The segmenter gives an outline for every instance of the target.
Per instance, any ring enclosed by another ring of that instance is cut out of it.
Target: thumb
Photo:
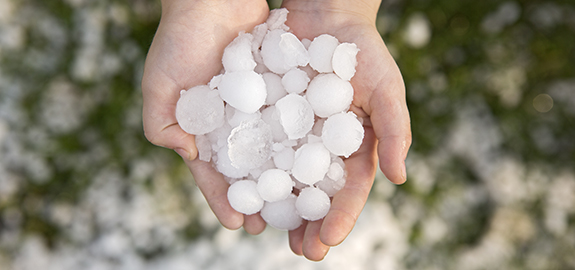
[[[155,83],[151,82],[144,76],[142,85],[143,101],[143,124],[145,137],[153,144],[175,150],[183,158],[187,160],[194,160],[197,156],[197,149],[195,143],[195,136],[182,130],[177,121],[175,114],[176,106],[179,96],[180,89],[176,85],[168,83]],[[157,87],[162,84],[164,87]]]

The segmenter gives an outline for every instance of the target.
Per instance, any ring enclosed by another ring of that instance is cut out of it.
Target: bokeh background
[[[186,167],[175,153],[149,144],[142,133],[140,81],[145,58],[160,16],[159,0],[0,0],[0,269],[502,269],[575,269],[575,3],[565,0],[456,1],[448,0],[383,0],[377,26],[403,72],[413,128],[413,144],[407,160],[408,182],[400,186],[391,185],[379,172],[369,200],[352,234],[320,263],[313,263],[290,253],[286,233],[269,228],[258,237],[222,228],[209,210]],[[279,6],[279,1],[269,1],[271,8]]]

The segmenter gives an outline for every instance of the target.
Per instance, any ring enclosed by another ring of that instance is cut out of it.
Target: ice
[[[254,28],[251,33],[253,37],[252,46],[252,53],[254,53],[258,51],[261,46],[262,43],[264,38],[268,31],[268,27],[267,23],[263,23],[254,27]]]
[[[222,63],[226,72],[241,71],[252,71],[256,67],[256,63],[252,54],[252,42],[254,37],[249,33],[244,33],[242,32],[225,48],[223,54],[222,59]]]
[[[325,192],[320,189],[313,187],[309,187],[302,189],[296,201],[295,205],[296,209],[302,218],[307,220],[312,221],[318,220],[324,217],[328,213],[330,206],[330,198]]]
[[[257,190],[257,185],[255,181],[249,180],[241,180],[231,184],[228,190],[227,194],[228,200],[232,208],[237,211],[244,214],[249,215],[254,214],[258,212],[263,208],[264,204],[264,200],[260,196]]]
[[[254,113],[248,114],[236,109],[228,104],[228,105],[225,106],[225,113],[227,121],[230,125],[231,127],[235,127],[239,126],[242,122],[249,121],[253,121],[257,120],[261,118],[261,114],[258,110]]]
[[[331,163],[330,153],[322,143],[311,143],[309,144],[305,144],[298,149],[295,153],[295,157],[292,170],[292,174],[296,179],[305,184],[311,185],[323,179],[327,172]]]
[[[270,159],[272,151],[272,132],[270,126],[260,119],[256,120],[242,122],[239,126],[233,129],[228,139],[228,155],[232,165],[237,168],[250,170],[260,166]]]
[[[294,149],[290,147],[286,147],[279,151],[278,151],[272,155],[273,161],[276,167],[287,171],[292,169],[294,161],[295,154],[295,150],[292,150]]]
[[[266,86],[262,76],[253,71],[236,71],[234,72],[227,72],[223,75],[218,87],[221,98],[226,102],[235,108],[241,111],[249,114],[257,111],[264,105],[267,94]],[[205,103],[204,99],[197,102],[200,103]]]
[[[308,64],[310,56],[302,43],[298,40],[296,36],[281,29],[276,29],[268,32],[264,38],[261,48],[261,54],[264,63],[268,69],[277,74],[284,74],[291,69],[298,66],[304,66]]]
[[[290,140],[302,138],[310,131],[314,123],[314,113],[312,107],[306,99],[296,94],[289,94],[276,102],[276,108],[278,111],[280,116],[280,120],[285,132]]]
[[[270,159],[263,164],[263,165],[256,168],[252,169],[249,171],[249,175],[255,179],[258,179],[264,171],[266,171],[270,169],[274,169],[276,168],[275,164],[272,159]]]
[[[342,159],[338,157],[333,161],[328,170],[327,175],[332,180],[336,181],[344,177],[344,168],[345,164],[344,164]]]
[[[324,179],[316,183],[315,186],[325,192],[329,197],[333,197],[337,192],[343,188],[347,180],[343,177],[336,181],[333,180],[328,177],[325,177]]]
[[[308,65],[310,58],[308,51],[298,38],[292,33],[287,32],[282,34],[280,40],[279,45],[280,49],[283,54],[285,63],[290,67],[303,66]]]
[[[228,155],[228,149],[227,145],[217,151],[216,159],[216,167],[217,171],[228,177],[235,178],[242,178],[248,176],[250,170],[243,168],[238,168],[232,165],[232,163]]]
[[[336,48],[339,44],[338,39],[328,34],[324,34],[314,38],[314,39],[309,46],[308,51],[310,58],[309,65],[314,69],[321,73],[326,73],[333,72],[332,61],[333,55]]]
[[[177,103],[175,112],[177,121],[181,128],[188,133],[198,135],[205,134],[214,130],[224,124],[224,104],[217,91],[213,91],[206,85],[194,86],[188,90],[182,90],[180,93],[180,97]]]
[[[364,135],[364,130],[362,125],[355,114],[351,112],[346,113],[340,113],[332,115],[325,121],[322,134],[323,143],[328,150],[335,155],[340,156],[348,157],[353,153],[358,150],[362,142]]]
[[[213,77],[208,84],[208,85],[212,90],[217,88],[220,82],[221,82],[221,77],[222,79],[223,74],[220,74]]]
[[[284,58],[283,53],[280,47],[281,35],[287,32],[279,28],[268,32],[264,38],[261,48],[261,55],[264,63],[269,70],[275,73],[280,74],[284,74],[292,68],[286,64]]]
[[[348,110],[353,99],[354,90],[350,82],[344,80],[332,73],[325,74],[318,74],[310,83],[306,93],[306,97],[313,109],[316,115],[323,117],[329,117],[330,115]]]
[[[200,160],[208,162],[211,160],[212,152],[212,146],[210,141],[208,135],[196,135],[195,137],[195,141],[196,147],[198,151],[198,155]]]
[[[332,63],[333,70],[338,76],[344,80],[349,81],[354,75],[356,71],[355,68],[357,64],[357,60],[356,57],[359,50],[356,44],[350,43],[343,43],[338,45],[333,54]]]
[[[211,142],[212,148],[215,151],[219,151],[222,147],[227,146],[227,139],[229,136],[231,132],[232,128],[226,121],[222,126],[207,134],[206,134]]]
[[[293,187],[295,184],[292,180],[289,174],[283,170],[279,169],[270,169],[263,172],[260,176],[257,183],[257,189],[262,199],[269,202],[273,202],[283,200],[287,198],[291,194]]]
[[[285,89],[282,83],[282,79],[279,75],[269,72],[267,72],[262,74],[266,87],[267,91],[267,95],[265,104],[270,105],[274,104],[281,98],[288,94]]]
[[[285,8],[281,8],[279,9],[275,9],[271,10],[265,24],[269,27],[270,30],[281,29],[288,32],[289,28],[285,25],[286,19],[287,21],[288,10]]]
[[[280,142],[285,140],[288,138],[286,133],[285,133],[282,125],[280,121],[280,116],[276,106],[270,106],[262,110],[262,120],[269,124],[271,128],[274,142]]]
[[[310,80],[306,72],[298,68],[294,68],[286,73],[281,79],[281,82],[287,93],[295,93],[299,94],[306,90],[307,87]]]
[[[275,228],[281,230],[293,230],[298,228],[302,223],[302,219],[296,210],[295,205],[297,197],[293,194],[291,194],[285,199],[280,201],[272,202],[265,202],[264,206],[261,210],[260,214],[266,223]]]

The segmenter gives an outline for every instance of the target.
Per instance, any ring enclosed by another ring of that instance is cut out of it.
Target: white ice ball
[[[312,187],[308,187],[301,190],[295,204],[297,210],[301,217],[304,219],[312,221],[318,220],[324,217],[328,212],[331,204],[329,197],[325,192],[318,188]]]
[[[334,52],[332,60],[332,66],[334,71],[338,76],[344,80],[349,81],[354,75],[356,71],[355,68],[357,64],[356,56],[359,50],[356,44],[352,43],[343,43],[338,45]]]
[[[298,139],[303,137],[312,129],[314,122],[314,113],[312,108],[308,101],[303,97],[296,94],[290,94],[277,101],[276,106],[280,116],[280,120],[285,132],[290,140]]]
[[[261,119],[241,122],[239,126],[233,129],[228,139],[228,155],[231,161],[232,166],[242,169],[253,169],[262,165],[271,158],[272,148],[272,132],[270,126]]]
[[[261,74],[259,74],[253,71],[236,71],[234,72],[226,72],[222,77],[218,87],[219,92],[222,99],[235,108],[245,113],[251,114],[259,110],[264,104],[266,99],[267,93],[265,82]]]
[[[265,82],[267,91],[267,95],[265,104],[270,105],[274,104],[281,98],[288,94],[285,89],[282,83],[282,78],[278,75],[270,72],[262,73],[263,78]]]
[[[265,201],[272,202],[283,200],[287,198],[289,194],[291,194],[293,187],[295,184],[288,173],[283,170],[277,169],[270,169],[263,172],[258,179],[257,188],[260,195]]]
[[[295,93],[299,94],[306,90],[307,87],[310,80],[306,72],[298,68],[294,68],[286,73],[281,79],[282,84],[287,92],[288,93]]]
[[[308,144],[305,144],[295,151],[295,157],[292,171],[292,175],[299,181],[305,184],[311,185],[323,179],[327,172],[328,172],[331,161],[330,157],[330,153],[322,143],[312,143]]]
[[[244,70],[249,71],[253,70],[256,66],[256,63],[252,54],[252,46],[253,36],[249,33],[240,33],[224,50],[222,58],[222,63],[226,72],[236,71],[240,71]]]
[[[321,73],[326,73],[333,72],[332,62],[333,54],[336,48],[339,44],[338,39],[328,34],[324,34],[319,36],[314,38],[314,39],[309,46],[308,50],[310,57],[309,65],[314,69]]]
[[[206,85],[202,85],[193,87],[186,91],[182,90],[176,106],[176,119],[181,128],[188,133],[198,135],[209,133],[224,124],[224,104],[217,91],[213,91]]]
[[[298,228],[302,223],[302,218],[298,213],[296,209],[295,204],[297,197],[293,194],[289,194],[287,198],[283,200],[274,202],[265,202],[264,206],[261,210],[260,214],[266,223],[275,228],[281,230],[293,230]]]
[[[364,135],[364,130],[362,125],[355,114],[351,112],[345,113],[342,112],[331,116],[325,121],[322,132],[322,137],[323,143],[328,150],[335,155],[340,156],[348,157],[360,148]]]
[[[248,215],[254,214],[260,211],[264,204],[264,200],[260,196],[257,190],[257,185],[255,181],[249,180],[241,180],[233,183],[228,189],[227,195],[229,203],[233,209],[241,213]]]
[[[326,74],[318,74],[310,83],[306,93],[306,97],[313,109],[316,115],[323,117],[328,117],[333,114],[348,110],[352,102],[354,91],[350,82],[344,80],[332,73]]]

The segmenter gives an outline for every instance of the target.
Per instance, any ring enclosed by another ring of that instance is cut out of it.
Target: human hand
[[[246,216],[233,210],[229,204],[226,196],[228,185],[221,174],[217,172],[209,163],[197,159],[197,151],[195,143],[195,136],[184,132],[179,126],[175,117],[175,108],[182,89],[188,89],[197,85],[205,84],[222,69],[221,60],[224,48],[242,31],[249,32],[256,25],[265,21],[269,11],[266,1],[208,1],[164,0],[162,4],[162,17],[146,60],[142,82],[144,131],[148,140],[154,144],[174,150],[182,156],[193,175],[197,185],[205,197],[210,207],[222,225],[230,229],[237,229],[243,225],[247,233],[257,234],[265,229],[265,223],[259,214]]]
[[[389,180],[398,185],[406,181],[406,174],[404,161],[411,143],[410,120],[405,98],[405,88],[401,74],[395,62],[389,53],[375,26],[375,22],[380,1],[376,0],[362,1],[317,1],[285,0],[281,6],[289,10],[287,25],[299,39],[307,38],[311,40],[315,37],[325,33],[335,36],[341,42],[355,43],[360,50],[357,56],[358,64],[355,76],[351,80],[354,90],[354,97],[351,110],[364,119],[365,137],[361,147],[358,151],[345,160],[348,175],[346,184],[333,198],[332,205],[326,217],[321,220],[305,223],[299,228],[289,232],[290,246],[293,252],[306,257],[311,260],[322,260],[330,247],[340,244],[351,231],[365,204],[374,180],[378,158],[380,168]]]

